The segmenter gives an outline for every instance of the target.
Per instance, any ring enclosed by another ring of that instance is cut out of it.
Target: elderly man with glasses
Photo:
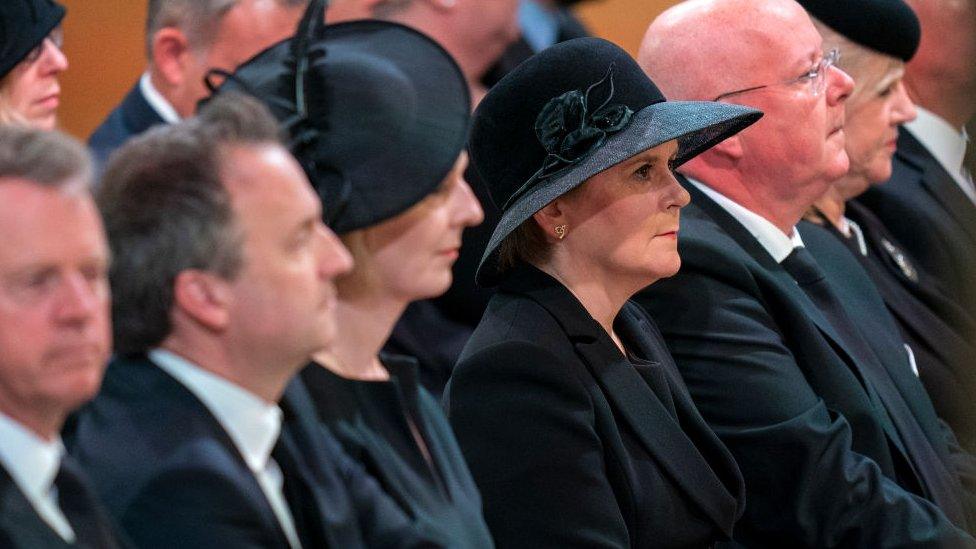
[[[939,421],[918,379],[913,375],[903,343],[871,281],[840,243],[833,260],[845,262],[850,292],[838,293],[811,257],[795,227],[807,209],[848,169],[844,131],[845,102],[854,87],[851,78],[835,66],[837,51],[823,51],[822,40],[804,10],[792,0],[689,0],[666,11],[649,27],[638,60],[670,100],[722,100],[761,109],[766,114],[758,123],[685,164],[681,170],[693,203],[684,210],[678,246],[684,264],[678,275],[643,291],[637,299],[655,317],[702,415],[733,453],[746,479],[747,507],[734,535],[737,541],[750,547],[976,547],[966,530],[971,524],[972,495],[963,487],[963,478],[972,472],[972,458],[955,450],[955,440]]]

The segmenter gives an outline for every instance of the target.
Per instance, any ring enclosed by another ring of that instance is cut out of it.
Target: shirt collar
[[[913,122],[908,122],[905,126],[911,133],[955,179],[961,179],[963,163],[966,152],[968,137],[964,128],[953,128],[947,121],[935,114],[917,105],[917,117]]]
[[[233,383],[204,369],[169,351],[158,348],[149,352],[149,358],[188,389],[208,408],[228,434],[252,471],[256,473],[263,471],[281,430],[282,412],[276,404],[271,404]]]
[[[0,413],[0,461],[18,486],[31,501],[41,500],[50,491],[60,466],[65,451],[60,437],[50,441],[43,440],[30,430],[5,414]]]
[[[534,0],[522,0],[519,5],[518,14],[519,26],[524,40],[529,44],[533,51],[538,52],[552,45],[558,40],[559,30],[559,22],[557,14]]]
[[[785,234],[768,220],[746,208],[703,183],[691,178],[686,178],[694,185],[725,210],[747,229],[760,244],[774,259],[778,263],[782,262],[796,247],[802,247],[803,243],[799,233],[794,227],[791,237]]]
[[[181,118],[175,109],[152,84],[149,73],[145,72],[140,79],[139,84],[141,93],[149,104],[166,123],[173,124],[180,122]]]

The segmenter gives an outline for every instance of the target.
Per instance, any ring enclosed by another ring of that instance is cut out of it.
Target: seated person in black
[[[487,522],[499,547],[699,547],[730,538],[744,505],[744,483],[734,460],[697,412],[651,319],[627,299],[646,285],[677,272],[679,210],[688,203],[688,195],[675,180],[671,169],[759,119],[759,111],[730,105],[668,102],[627,53],[603,39],[582,38],[555,45],[520,65],[493,88],[476,111],[470,148],[474,163],[503,212],[478,272],[478,283],[499,287],[460,359],[445,393],[450,419],[483,497]]]
[[[65,549],[72,547],[107,549],[122,546],[106,513],[82,472],[66,453],[59,433],[68,415],[97,394],[111,349],[110,294],[107,273],[110,253],[98,211],[90,193],[92,163],[83,145],[57,132],[0,126],[0,228],[6,240],[0,251],[0,475],[0,547],[7,549]]]
[[[470,117],[469,92],[458,66],[440,46],[420,33],[400,25],[373,20],[326,26],[319,38],[307,46],[313,52],[326,51],[325,57],[314,57],[305,76],[311,84],[305,96],[310,108],[328,104],[326,112],[312,112],[306,123],[291,127],[295,139],[306,134],[313,144],[296,151],[324,202],[335,206],[326,217],[354,256],[354,270],[338,279],[337,324],[328,349],[317,353],[301,375],[315,402],[320,421],[339,437],[348,452],[369,470],[424,534],[444,547],[493,547],[482,513],[480,497],[449,426],[435,399],[419,384],[415,359],[381,354],[381,349],[408,302],[440,295],[451,284],[451,267],[457,256],[463,228],[481,222],[482,210],[462,175],[468,161],[463,150]],[[292,88],[280,93],[261,86],[266,75],[290,68],[277,64],[293,44],[285,42],[242,67],[224,87],[250,90],[270,105],[282,104],[294,97]]]
[[[918,373],[939,415],[950,424],[962,445],[971,453],[976,451],[976,398],[976,318],[945,290],[941,283],[921,266],[886,228],[875,214],[854,200],[873,186],[887,181],[892,173],[892,161],[900,125],[915,119],[916,110],[903,82],[905,63],[911,59],[920,42],[918,19],[907,5],[898,0],[880,4],[887,14],[897,14],[882,35],[874,31],[872,15],[868,11],[836,10],[822,2],[807,0],[800,3],[807,6],[828,48],[836,48],[842,53],[837,65],[854,78],[855,86],[847,104],[844,128],[846,151],[850,161],[849,173],[834,182],[828,191],[814,206],[806,219],[826,228],[850,249],[874,282],[912,352]],[[843,284],[847,279],[838,276],[836,282]],[[811,251],[816,258],[819,252],[811,245]]]
[[[263,105],[247,96],[230,94],[213,101],[197,119],[151,130],[124,145],[108,164],[99,194],[114,258],[111,273],[116,354],[97,398],[78,415],[69,449],[85,468],[112,514],[139,547],[184,548],[412,547],[422,544],[407,518],[317,421],[310,397],[295,376],[313,353],[329,343],[329,327],[336,323],[333,278],[352,267],[348,252],[321,221],[321,204],[297,162],[278,140],[279,127]]]

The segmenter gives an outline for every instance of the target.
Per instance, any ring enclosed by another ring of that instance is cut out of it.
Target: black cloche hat
[[[406,26],[382,21],[368,20],[322,25],[323,1],[312,1],[295,36],[263,51],[237,69],[216,91],[235,90],[253,95],[267,104],[289,133],[292,150],[322,198],[326,222],[339,234],[373,225],[401,213],[438,188],[464,147],[470,122],[470,96],[465,79],[452,57],[432,39]]]
[[[579,38],[552,46],[525,61],[494,86],[476,109],[469,149],[474,166],[486,184],[493,202],[503,211],[475,275],[480,286],[496,285],[498,245],[515,229],[551,201],[585,182],[588,178],[650,148],[677,138],[678,148],[675,167],[760,119],[762,112],[741,106],[721,103],[668,101],[632,58],[618,46],[599,38]]]
[[[0,0],[0,78],[7,75],[33,48],[42,43],[45,38],[64,18],[66,11],[64,7],[51,0]]]
[[[853,41],[875,51],[908,61],[913,57],[919,45],[921,34],[921,28],[917,16],[908,4],[901,0],[799,0],[800,4],[811,14],[833,30]]]

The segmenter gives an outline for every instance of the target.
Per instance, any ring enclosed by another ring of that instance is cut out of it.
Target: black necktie
[[[870,348],[830,287],[824,273],[806,248],[797,246],[781,264],[824,315],[848,347],[865,372],[861,380],[877,414],[878,419],[885,423],[886,432],[899,434],[908,454],[909,461],[931,495],[932,500],[941,507],[948,517],[961,527],[966,527],[965,513],[959,499],[962,489],[957,476],[949,470],[929,441],[910,408],[884,366]]]
[[[77,466],[66,456],[63,460],[54,482],[57,492],[59,505],[75,533],[77,547],[88,549],[106,549],[119,547],[112,529],[110,521],[83,478]]]
[[[317,506],[314,495],[308,485],[309,481],[303,471],[304,467],[295,456],[300,454],[287,433],[282,432],[272,452],[271,456],[279,466],[283,479],[283,493],[291,513],[297,534],[301,543],[304,548],[325,547],[326,539],[321,518],[317,514]]]

